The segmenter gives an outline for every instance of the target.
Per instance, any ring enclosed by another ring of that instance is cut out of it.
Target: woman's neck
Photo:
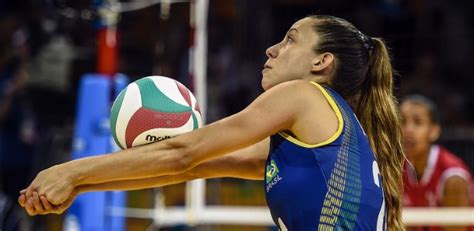
[[[428,160],[430,152],[430,149],[428,149],[417,155],[413,155],[416,157],[410,159],[411,162],[414,166],[418,180],[420,180],[423,175],[424,172],[427,165]]]
[[[307,79],[307,80],[315,82],[319,84],[325,85],[329,84],[329,78],[331,77],[319,75],[309,75],[311,76],[307,76],[304,78],[302,79]]]

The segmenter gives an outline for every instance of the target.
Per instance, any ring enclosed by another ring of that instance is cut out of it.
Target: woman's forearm
[[[78,188],[80,193],[96,191],[132,190],[136,190],[159,187],[175,184],[197,179],[201,179],[223,177],[231,177],[250,180],[261,180],[263,174],[255,174],[254,171],[260,173],[259,168],[255,166],[256,160],[252,163],[249,161],[245,162],[241,161],[236,161],[235,164],[239,164],[248,170],[246,173],[234,171],[236,166],[231,167],[232,162],[228,162],[232,156],[226,156],[200,165],[188,171],[178,174],[147,178],[137,179],[106,182],[95,184],[80,185]],[[219,165],[228,167],[221,168],[217,167]]]
[[[265,140],[255,145],[246,148],[203,163],[187,171],[177,174],[154,177],[104,182],[95,184],[85,184],[79,186],[80,192],[100,191],[103,190],[107,191],[120,190],[136,190],[155,187],[159,187],[183,182],[196,179],[214,178],[221,177],[229,177],[253,180],[262,180],[265,163],[268,144],[269,140]]]
[[[75,185],[79,185],[96,184],[106,182],[157,177],[164,175],[176,174],[184,171],[183,167],[183,163],[180,157],[185,151],[174,142],[162,142],[141,146],[115,153],[74,160],[66,163],[61,166],[70,170]]]
[[[187,174],[177,174],[175,175],[171,175],[156,177],[128,180],[124,180],[107,182],[95,184],[80,185],[78,188],[80,193],[90,192],[97,191],[111,191],[122,190],[126,191],[131,190],[138,190],[150,188],[160,187],[169,185],[181,183],[193,179]]]
[[[141,179],[180,174],[193,169],[195,178],[234,176],[249,179],[262,178],[264,165],[268,151],[269,138],[268,138],[248,147],[220,156],[215,157],[215,153],[208,154],[208,159],[203,158],[198,160],[190,158],[190,156],[197,155],[205,156],[200,154],[208,149],[199,148],[199,144],[204,137],[208,137],[206,128],[201,128],[194,132],[181,135],[175,138],[152,144],[141,146],[115,153],[75,160],[67,163],[63,166],[70,171],[72,171],[71,176],[74,185],[91,185],[108,182],[116,181]],[[206,138],[206,142],[212,142]],[[199,174],[194,173],[199,170]]]

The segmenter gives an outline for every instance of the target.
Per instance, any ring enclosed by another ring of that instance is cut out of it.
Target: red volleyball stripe
[[[200,115],[202,115],[200,108],[198,103],[196,102],[194,110],[199,112]]]
[[[191,97],[188,89],[182,84],[176,81],[175,81],[178,88],[181,94],[184,98],[190,107],[192,107]]]
[[[184,125],[190,119],[191,115],[190,111],[185,112],[171,113],[166,113],[152,110],[145,108],[139,108],[130,119],[126,129],[125,135],[127,148],[132,147],[133,142],[137,136],[146,131],[151,129],[158,128],[171,128],[180,127]]]

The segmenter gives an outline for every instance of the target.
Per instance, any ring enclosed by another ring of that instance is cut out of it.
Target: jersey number
[[[278,222],[280,227],[280,231],[288,231],[285,225],[281,219],[282,218],[278,218]]]
[[[381,208],[378,215],[377,222],[377,231],[382,231],[386,230],[386,228],[384,224],[385,210],[385,201],[383,193],[382,196],[382,203]],[[379,179],[380,172],[376,161],[373,161],[373,165],[372,166],[374,183],[380,188],[381,187]]]

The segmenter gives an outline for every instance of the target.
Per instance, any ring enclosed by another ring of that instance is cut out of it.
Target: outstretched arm
[[[229,177],[253,180],[263,180],[266,159],[268,154],[269,144],[269,137],[258,143],[248,147],[205,162],[195,167],[188,171],[178,174],[139,179],[115,181],[96,184],[81,185],[80,193],[94,191],[129,190],[136,190],[148,188],[157,187],[180,183],[190,180],[225,177]]]
[[[72,203],[77,195],[87,192],[98,191],[127,190],[136,190],[155,187],[159,187],[183,182],[196,179],[223,177],[230,177],[254,180],[259,180],[263,179],[266,157],[267,159],[269,144],[269,137],[256,144],[203,163],[186,172],[178,174],[139,179],[114,181],[96,184],[82,185],[77,186],[66,201],[56,206],[49,203],[45,196],[39,197],[37,193],[34,193],[29,202],[25,196],[26,191],[22,192],[18,200],[20,205],[25,208],[29,215],[45,214],[54,213],[59,214],[66,210]]]
[[[26,192],[27,197],[31,196],[33,191],[37,191],[39,195],[45,195],[52,204],[59,204],[66,200],[76,185],[94,184],[113,181],[147,178],[183,173],[207,161],[254,144],[263,139],[282,130],[291,130],[298,115],[307,112],[308,108],[314,106],[314,101],[308,99],[301,89],[310,87],[309,82],[299,81],[284,82],[272,88],[261,95],[249,106],[241,112],[191,132],[160,142],[129,149],[116,153],[75,160],[52,167],[39,173]]]

